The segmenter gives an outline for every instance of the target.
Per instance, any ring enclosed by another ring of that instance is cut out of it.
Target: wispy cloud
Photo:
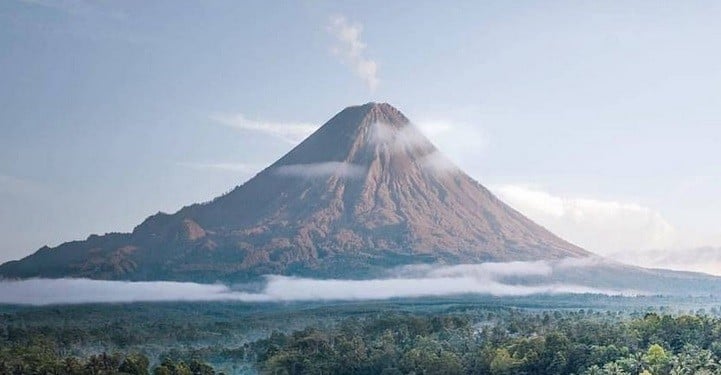
[[[458,167],[448,158],[445,155],[438,151],[435,151],[423,157],[420,161],[421,167],[434,172],[446,172],[457,171]]]
[[[609,256],[620,261],[627,263],[646,267],[701,272],[721,276],[721,247],[701,247],[697,248],[657,249],[638,251],[624,251],[611,254]]]
[[[521,296],[539,294],[592,293],[618,295],[634,295],[639,293],[632,291],[598,289],[590,286],[560,283],[551,281],[545,284],[524,285],[516,283],[504,283],[503,278],[517,276],[548,276],[562,269],[588,266],[587,262],[575,259],[571,262],[519,262],[472,264],[452,266],[426,265],[402,267],[394,271],[396,275],[385,278],[367,280],[315,279],[273,275],[266,277],[265,284],[259,292],[240,291],[240,286],[234,287],[218,284],[202,284],[183,282],[133,282],[78,279],[38,279],[0,282],[0,303],[29,304],[41,305],[98,302],[180,301],[230,301],[263,302],[329,300],[376,300],[380,299],[473,294],[504,296]]]
[[[212,120],[224,125],[243,130],[263,133],[282,140],[291,144],[297,144],[316,130],[319,126],[310,123],[298,122],[283,122],[263,121],[250,119],[242,114],[215,114],[210,116]]]
[[[336,42],[332,48],[332,52],[344,63],[351,67],[356,75],[361,78],[364,82],[371,90],[375,90],[379,84],[378,71],[378,63],[372,59],[365,56],[366,45],[361,39],[361,34],[364,27],[358,23],[350,23],[347,18],[341,15],[335,15],[330,17],[330,21],[327,28],[328,32],[334,37]]]
[[[516,261],[512,262],[491,262],[476,264],[466,264],[443,266],[429,264],[409,265],[398,267],[390,272],[399,276],[412,277],[472,277],[482,279],[496,279],[501,277],[516,276],[548,276],[552,274],[554,264],[546,261]]]
[[[321,163],[284,165],[276,168],[274,172],[278,175],[285,176],[310,178],[334,176],[348,178],[354,178],[362,176],[366,169],[365,167],[351,163],[339,162],[323,162]]]
[[[394,151],[407,151],[420,148],[431,148],[432,144],[418,129],[415,125],[411,124],[402,128],[382,123],[373,123],[369,131],[370,140],[370,144],[377,145],[383,145],[387,146]]]
[[[449,123],[442,123],[434,122],[432,123],[411,124],[401,128],[382,123],[377,123],[373,124],[369,133],[371,144],[387,146],[389,150],[396,152],[407,152],[417,150],[427,154],[419,159],[417,161],[421,167],[434,172],[445,172],[459,170],[454,162],[443,153],[435,148],[434,143],[429,139],[434,139],[440,134],[451,132],[453,128]],[[460,139],[456,139],[455,144],[469,141]],[[471,142],[479,142],[479,138],[475,138]],[[452,150],[456,147],[447,147]]]
[[[657,211],[636,203],[573,197],[566,197],[552,194],[543,190],[521,185],[502,185],[490,188],[502,199],[518,210],[562,237],[599,254],[608,255],[624,251],[635,251],[669,247],[675,245],[677,238],[676,229]]]
[[[259,165],[243,163],[222,162],[214,163],[186,162],[178,162],[177,165],[184,167],[195,169],[227,171],[231,172],[252,173],[257,171],[261,168]]]
[[[453,164],[460,166],[464,169],[469,170],[475,168],[482,159],[483,155],[487,148],[489,140],[488,136],[480,126],[461,121],[452,120],[435,117],[423,117],[415,124],[418,129],[434,143]],[[452,167],[449,163],[447,166]]]

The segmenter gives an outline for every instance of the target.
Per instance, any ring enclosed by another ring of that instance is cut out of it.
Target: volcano
[[[280,159],[234,190],[209,202],[187,206],[172,214],[159,213],[148,218],[130,233],[112,233],[63,244],[55,248],[44,247],[26,258],[0,265],[0,275],[7,278],[50,277],[84,277],[100,279],[221,281],[248,280],[265,274],[308,275],[327,277],[366,277],[393,266],[415,263],[434,263],[451,264],[503,261],[555,260],[571,257],[587,257],[590,253],[561,239],[502,202],[484,187],[448,161],[424,135],[398,110],[386,103],[370,103],[344,109]]]

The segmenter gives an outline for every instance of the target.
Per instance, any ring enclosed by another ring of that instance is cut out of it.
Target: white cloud
[[[558,196],[539,189],[535,189],[520,185],[503,185],[491,188],[500,198],[521,212],[558,235],[587,249],[602,255],[609,255],[624,251],[635,251],[660,248],[667,248],[675,244],[677,237],[675,228],[658,212],[650,208],[634,203],[628,203],[604,200]]]
[[[482,159],[483,154],[487,147],[488,141],[488,137],[479,126],[475,126],[461,121],[455,121],[429,117],[420,121],[415,124],[419,130],[433,142],[443,153],[447,158],[466,170],[474,169]]]
[[[362,176],[366,169],[362,166],[350,163],[342,162],[324,162],[320,163],[284,165],[277,167],[274,172],[279,175],[283,176],[302,177],[308,178],[333,176],[349,178],[356,178]]]
[[[484,294],[498,296],[522,296],[540,294],[588,293],[623,294],[623,292],[609,291],[586,286],[562,284],[557,283],[531,286],[506,284],[496,281],[465,276],[459,277],[441,277],[397,279],[351,280],[318,280],[276,276],[270,279],[264,294],[275,300],[287,301],[310,300],[364,300],[469,294]]]
[[[465,264],[445,266],[431,265],[426,264],[402,266],[390,272],[399,276],[422,277],[473,277],[479,279],[493,279],[501,277],[514,276],[549,276],[553,271],[553,267],[556,263],[550,263],[546,261],[516,261],[512,262],[491,262],[476,264]]]
[[[244,163],[221,162],[215,163],[186,162],[185,162],[180,162],[176,165],[195,169],[212,170],[247,173],[252,173],[258,171],[261,167],[257,165]]]
[[[370,129],[370,144],[375,145],[385,145],[394,151],[406,151],[418,148],[429,147],[433,144],[412,124],[400,128],[392,125],[381,123],[373,123]]]
[[[355,74],[360,77],[371,90],[375,90],[379,84],[379,80],[377,76],[378,70],[378,66],[377,62],[364,56],[366,45],[361,39],[362,25],[357,23],[351,24],[343,15],[333,15],[326,30],[337,40],[331,51],[353,69]]]
[[[439,172],[455,171],[459,169],[452,161],[439,151],[435,151],[423,157],[420,161],[421,168],[422,167],[432,171]]]
[[[259,296],[238,292],[231,292],[227,286],[220,284],[202,284],[183,282],[156,281],[152,282],[136,282],[78,279],[31,279],[15,281],[0,281],[0,303],[27,304],[39,305],[52,304],[68,304],[98,302],[103,303],[157,301],[185,301],[202,300],[206,301],[239,299],[251,301],[257,301]]]
[[[591,293],[618,295],[637,295],[636,291],[607,290],[586,286],[553,282],[533,285],[507,284],[502,281],[503,277],[520,276],[550,276],[556,269],[582,267],[587,263],[560,262],[521,262],[470,264],[453,266],[419,265],[402,267],[394,271],[396,275],[386,278],[366,280],[318,279],[300,278],[274,275],[266,277],[265,286],[258,292],[248,292],[221,284],[201,284],[185,282],[133,282],[78,279],[36,279],[0,282],[0,303],[46,305],[96,302],[106,303],[150,301],[234,301],[255,302],[331,300],[375,300],[380,299],[471,294],[503,296],[521,296],[539,294]]]
[[[415,122],[400,129],[396,127],[380,123],[373,124],[371,135],[373,144],[388,144],[396,150],[403,151],[418,148],[429,148],[436,145],[439,150],[429,154],[419,161],[422,166],[437,172],[444,171],[457,170],[459,165],[466,168],[470,169],[479,162],[487,144],[487,136],[477,127],[461,122],[428,118],[419,122]]]
[[[296,144],[303,140],[315,131],[319,126],[313,124],[300,122],[281,122],[261,121],[248,119],[244,114],[216,114],[211,116],[211,119],[221,124],[239,129],[263,133],[285,141],[291,144]]]
[[[626,251],[609,255],[620,261],[646,267],[701,272],[721,276],[721,248],[717,247],[700,247],[698,248],[672,249],[657,249],[634,252]]]

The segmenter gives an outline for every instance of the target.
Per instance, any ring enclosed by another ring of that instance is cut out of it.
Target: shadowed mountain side
[[[447,264],[505,261],[547,260],[589,256],[587,252],[559,238],[500,201],[486,189],[445,159],[402,113],[388,104],[370,103],[344,109],[287,154],[240,187],[207,203],[188,206],[173,214],[160,213],[150,217],[128,234],[109,234],[63,244],[55,248],[44,247],[26,258],[0,265],[0,275],[11,278],[72,276],[104,279],[224,281],[245,280],[269,273],[352,278],[372,276],[391,266],[413,263],[442,263]]]

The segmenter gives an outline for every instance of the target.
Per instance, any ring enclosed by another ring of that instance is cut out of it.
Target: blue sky
[[[160,211],[172,212],[186,204],[207,200],[238,185],[291,148],[293,143],[346,106],[373,101],[388,101],[417,123],[457,164],[519,210],[563,236],[601,254],[648,265],[648,253],[689,252],[696,247],[721,247],[721,150],[721,23],[721,3],[709,1],[672,2],[459,2],[453,5],[413,1],[340,3],[328,1],[285,2],[187,1],[9,1],[0,4],[0,261],[24,256],[40,247],[111,231],[128,231],[150,214]],[[695,269],[676,257],[670,267]],[[705,271],[714,272],[721,264],[707,263]],[[640,258],[624,258],[622,254],[645,254]]]

